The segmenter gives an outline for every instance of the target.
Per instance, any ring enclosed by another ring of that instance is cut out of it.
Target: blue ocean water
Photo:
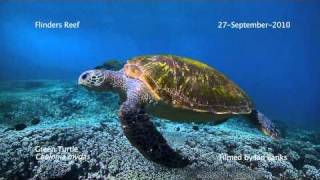
[[[184,1],[94,1],[89,3],[84,1],[73,2],[61,1],[56,2],[52,1],[37,2],[33,1],[20,2],[16,1],[0,1],[0,42],[1,66],[0,77],[1,81],[23,79],[67,79],[76,81],[82,71],[92,68],[108,59],[118,59],[123,61],[134,56],[149,54],[173,54],[201,60],[222,72],[242,87],[252,98],[258,108],[272,119],[284,121],[289,124],[306,128],[314,128],[319,129],[320,89],[319,81],[320,77],[320,33],[320,3],[316,1],[286,1],[250,2]],[[217,28],[219,21],[229,21],[250,22],[291,21],[291,29],[251,29],[241,30]],[[81,21],[80,29],[34,29],[34,21],[54,22],[69,21]]]

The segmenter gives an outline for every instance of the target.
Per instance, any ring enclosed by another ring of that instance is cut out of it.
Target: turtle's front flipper
[[[276,128],[274,123],[268,118],[263,114],[260,112],[256,110],[253,110],[249,117],[254,124],[265,134],[272,137],[272,138],[276,139],[280,138],[280,131]]]
[[[173,168],[185,167],[189,164],[189,160],[185,158],[171,148],[161,134],[157,130],[149,119],[148,115],[144,111],[142,106],[139,102],[139,97],[135,94],[128,94],[127,99],[122,105],[120,110],[120,114],[121,124],[125,135],[133,146],[136,147],[143,156],[150,160],[165,166]]]

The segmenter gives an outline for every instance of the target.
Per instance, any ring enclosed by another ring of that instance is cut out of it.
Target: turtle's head
[[[80,75],[78,80],[78,84],[90,90],[103,91],[108,90],[108,85],[106,82],[105,70],[101,70],[95,69],[97,70],[89,70],[84,72]]]
[[[124,84],[120,82],[124,82],[123,80],[122,73],[117,71],[113,71],[101,69],[96,69],[92,70],[89,70],[84,72],[79,76],[78,83],[79,85],[84,87],[89,90],[102,91],[113,91],[121,88]]]

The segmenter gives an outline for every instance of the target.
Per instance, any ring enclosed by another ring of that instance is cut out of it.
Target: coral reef
[[[10,88],[6,86],[10,83],[0,84],[0,107],[5,107],[1,110],[0,115],[1,123],[12,127],[18,124],[25,124],[28,126],[36,124],[41,120],[46,124],[50,124],[59,122],[62,123],[74,123],[82,120],[93,119],[99,122],[110,118],[107,117],[109,111],[116,111],[119,107],[117,97],[115,94],[105,93],[93,93],[82,90],[74,83],[69,83],[58,81],[44,81],[40,87],[31,91],[21,89],[17,90],[17,87],[21,87],[20,82],[16,82],[17,86],[11,85]],[[92,116],[93,112],[98,116]],[[9,84],[14,84],[13,82]]]
[[[0,123],[0,179],[53,179],[57,178],[80,179],[293,179],[320,179],[320,147],[316,132],[296,130],[288,130],[286,138],[275,141],[263,135],[250,124],[240,119],[231,119],[225,123],[219,125],[192,123],[179,123],[153,117],[153,122],[169,142],[171,146],[189,158],[193,163],[184,169],[170,169],[162,167],[147,160],[133,148],[123,134],[117,116],[119,107],[117,95],[109,93],[95,93],[79,88],[71,82],[49,81],[34,84],[26,86],[27,82],[17,82],[17,86],[7,86],[14,83],[0,83]],[[19,123],[26,124],[25,128],[18,131],[13,127]]]

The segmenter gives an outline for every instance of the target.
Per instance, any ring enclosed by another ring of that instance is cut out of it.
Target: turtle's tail
[[[274,139],[279,139],[281,135],[279,130],[275,125],[275,123],[268,118],[263,114],[260,112],[256,110],[253,110],[251,114],[250,113],[249,118],[264,134],[269,136],[273,138]]]

